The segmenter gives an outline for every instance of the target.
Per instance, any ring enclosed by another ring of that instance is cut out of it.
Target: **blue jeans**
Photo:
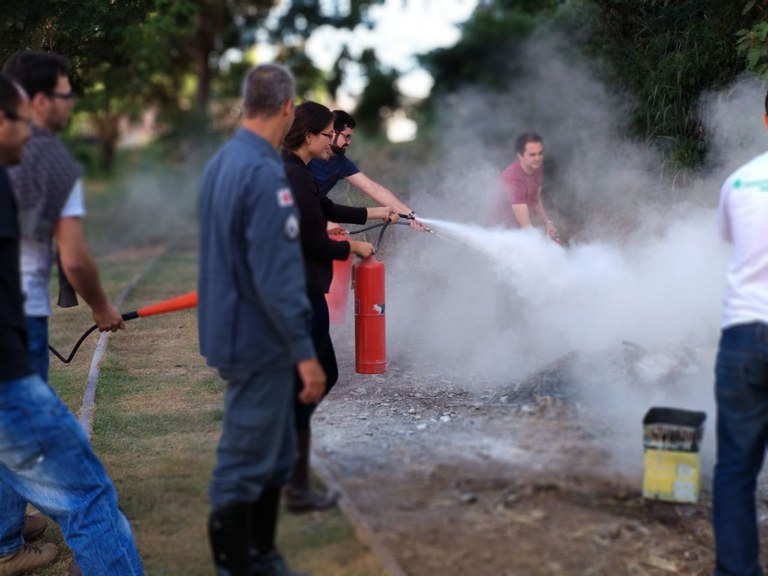
[[[0,382],[0,482],[17,493],[24,502],[28,501],[58,523],[82,573],[109,576],[137,576],[143,574],[141,563],[128,521],[118,508],[116,492],[103,466],[94,453],[80,424],[47,383],[38,376],[34,375],[17,380]],[[15,541],[0,542],[0,555],[11,553],[21,547],[21,526],[17,526]]]
[[[717,404],[717,456],[713,486],[713,520],[716,548],[715,576],[763,576],[759,558],[759,538],[755,498],[757,479],[763,465],[768,436],[768,324],[752,323],[728,327],[722,331],[715,369],[716,377],[715,392]]]
[[[26,322],[28,341],[28,358],[34,368],[44,381],[48,382],[49,364],[49,357],[50,353],[48,348],[49,340],[48,317],[32,317],[26,316]]]
[[[217,450],[217,459],[209,492],[213,509],[218,510],[235,503],[256,502],[265,487],[279,487],[288,482],[296,456],[297,448],[293,409],[295,368],[291,367],[276,372],[262,373],[242,371],[220,370],[220,374],[227,384],[224,399],[223,429]]]
[[[24,524],[27,501],[0,477],[0,556],[4,556],[17,550],[22,546],[22,540],[21,534]],[[28,341],[28,359],[33,367],[44,381],[48,381],[49,360],[48,339],[48,317],[32,317],[26,316],[26,322]]]

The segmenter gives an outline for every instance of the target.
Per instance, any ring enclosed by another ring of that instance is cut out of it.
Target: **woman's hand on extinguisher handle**
[[[311,404],[318,403],[322,398],[325,392],[326,386],[326,375],[318,359],[315,357],[301,361],[297,363],[297,371],[302,384],[302,388],[299,394],[299,400],[305,404]]]
[[[400,217],[398,212],[392,206],[383,206],[377,207],[367,208],[367,219],[380,219],[385,221],[387,220],[391,223],[396,223]]]
[[[350,248],[351,252],[363,258],[366,258],[372,255],[375,251],[373,245],[369,242],[350,240]]]

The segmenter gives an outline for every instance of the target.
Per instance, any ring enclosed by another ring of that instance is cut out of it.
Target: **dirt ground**
[[[315,450],[407,576],[676,575],[696,576],[713,573],[713,543],[710,522],[711,457],[702,456],[701,495],[697,504],[678,504],[646,500],[642,496],[642,419],[632,422],[635,438],[616,437],[616,443],[629,442],[624,468],[606,446],[616,422],[602,416],[598,408],[580,405],[572,393],[572,365],[579,360],[572,355],[563,356],[522,381],[506,383],[470,382],[431,365],[407,366],[390,357],[387,372],[381,375],[361,375],[354,372],[353,324],[349,319],[345,325],[331,327],[341,370],[341,380],[314,415]],[[711,365],[689,353],[684,357],[667,355],[667,366],[654,376],[660,383],[684,376],[710,383]],[[632,371],[652,359],[652,355],[625,343],[603,369]],[[761,522],[765,522],[765,489],[760,487]]]

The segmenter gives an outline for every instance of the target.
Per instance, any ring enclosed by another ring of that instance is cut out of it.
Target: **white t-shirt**
[[[728,177],[721,189],[719,212],[719,228],[722,238],[732,245],[731,259],[726,279],[727,285],[721,323],[722,328],[734,325],[758,321],[768,323],[768,153],[764,153],[750,161]]]
[[[36,242],[24,239],[21,243],[21,261],[22,285],[24,296],[24,311],[26,316],[33,317],[49,317],[52,311],[49,291],[53,254],[52,241],[46,242]],[[84,198],[82,180],[78,179],[61,211],[60,218],[71,217],[83,217],[85,213]]]

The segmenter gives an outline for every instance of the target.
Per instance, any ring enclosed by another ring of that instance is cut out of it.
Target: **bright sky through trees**
[[[324,27],[315,32],[307,44],[307,52],[319,68],[329,70],[342,48],[347,43],[352,56],[357,57],[365,48],[374,48],[379,61],[386,66],[393,68],[404,74],[399,87],[406,95],[421,98],[427,95],[432,84],[430,76],[418,66],[414,55],[426,52],[438,47],[449,46],[460,40],[460,32],[456,25],[467,20],[477,4],[477,0],[386,0],[384,4],[372,7],[370,14],[375,26],[370,30],[362,25],[350,31]],[[350,97],[360,93],[365,86],[355,70],[350,70],[350,78],[344,89]]]

